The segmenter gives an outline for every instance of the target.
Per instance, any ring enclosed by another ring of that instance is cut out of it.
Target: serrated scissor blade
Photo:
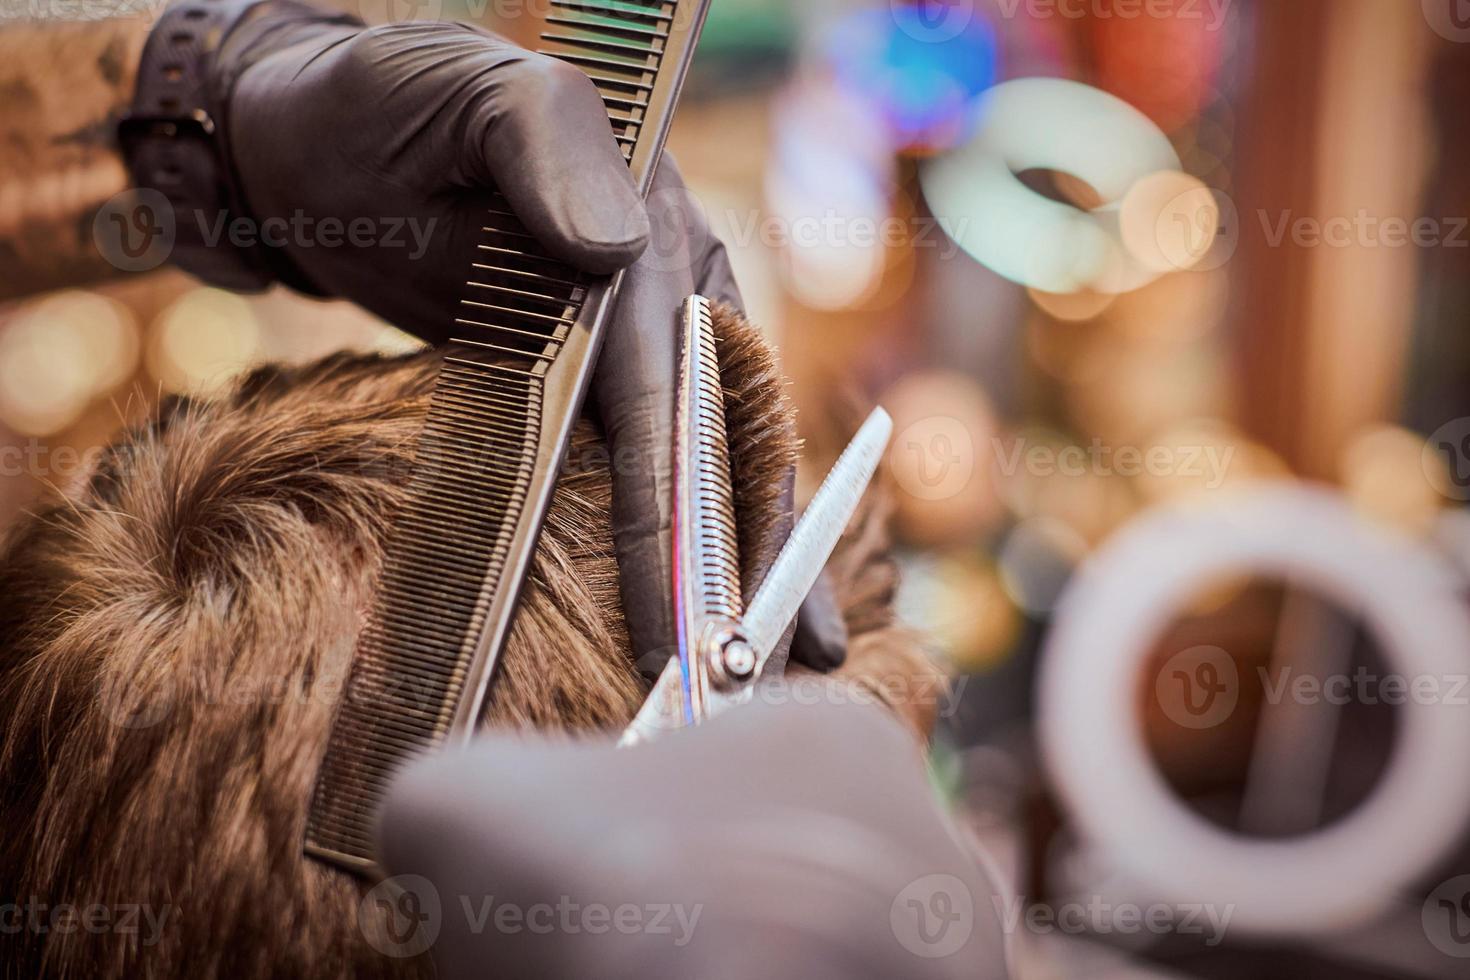
[[[688,298],[682,308],[681,343],[674,432],[673,583],[676,658],[669,662],[623,741],[628,744],[670,727],[691,724],[706,714],[709,691],[705,665],[697,655],[701,636],[709,621],[738,622],[743,610],[738,552],[723,393],[709,300],[697,294]]]
[[[675,574],[687,571],[682,596],[676,591],[676,599],[687,621],[716,616],[738,622],[743,610],[735,519],[723,393],[709,300],[697,295],[687,299],[683,311],[683,333],[675,460]]]
[[[633,745],[705,719],[752,698],[758,680],[772,667],[772,654],[827,561],[855,511],[885,451],[893,422],[882,408],[873,411],[821,485],[742,616],[738,554],[722,395],[708,302],[698,295],[686,301],[675,434],[674,591],[678,656],[669,661],[634,720],[624,732],[619,744]],[[754,667],[732,679],[727,666],[719,684],[711,683],[704,630],[712,626],[733,628],[754,655]]]

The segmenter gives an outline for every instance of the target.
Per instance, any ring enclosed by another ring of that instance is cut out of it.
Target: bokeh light
[[[148,371],[169,390],[202,393],[214,392],[226,386],[259,358],[259,328],[249,303],[238,295],[215,289],[201,288],[185,293],[164,310],[152,325],[147,356]]]
[[[993,409],[981,386],[972,378],[958,372],[934,371],[911,374],[883,393],[881,401],[894,420],[894,435],[889,447],[887,468],[899,492],[895,493],[895,520],[909,541],[938,544],[981,533],[998,519],[1000,508],[992,477],[995,439],[998,431]]]
[[[873,127],[870,114],[849,96],[826,85],[816,84],[795,89],[782,102],[775,115],[775,147],[763,181],[770,215],[747,214],[744,228],[735,229],[738,236],[776,250],[783,285],[799,303],[814,310],[839,310],[857,307],[876,293],[882,280],[889,243],[882,232],[893,224],[892,206],[896,177],[891,154]]]
[[[1118,207],[1137,182],[1158,172],[1178,172],[1181,163],[1166,137],[1148,118],[1123,101],[1087,85],[1066,80],[1033,78],[1006,82],[990,90],[980,102],[981,126],[975,138],[962,148],[926,164],[920,177],[933,212],[949,217],[954,240],[975,259],[1004,278],[1049,293],[1071,293],[1086,288],[1107,292],[1124,292],[1146,284],[1160,274],[1132,258],[1121,240]],[[1024,185],[1016,175],[1029,170],[1053,171],[1077,178],[1097,193],[1103,205],[1089,212],[1051,199]]]
[[[1023,521],[1010,531],[999,551],[998,564],[1002,587],[1018,607],[1036,616],[1048,614],[1060,596],[1075,567],[1088,552],[1087,544],[1077,532],[1064,522],[1039,516]]]
[[[21,309],[0,332],[0,421],[23,435],[38,436],[56,434],[76,421],[94,399],[111,391],[132,376],[137,363],[139,344],[135,317],[125,305],[94,293],[68,290]]]
[[[1390,425],[1376,425],[1365,428],[1353,437],[1342,453],[1340,471],[1344,491],[1356,507],[1368,516],[1417,536],[1425,534],[1433,527],[1446,500],[1429,480],[1421,477],[1424,439],[1404,428]]]
[[[844,88],[860,97],[872,114],[883,121],[895,148],[926,153],[960,143],[972,125],[976,98],[995,81],[997,48],[994,30],[982,16],[970,16],[960,28],[937,36],[925,21],[927,15],[915,4],[896,3],[852,15],[829,31],[827,49],[836,76]]]
[[[981,552],[949,552],[907,562],[900,611],[903,621],[921,624],[956,670],[971,672],[993,668],[1011,652],[1022,625],[1020,613],[1002,586],[995,564]]]

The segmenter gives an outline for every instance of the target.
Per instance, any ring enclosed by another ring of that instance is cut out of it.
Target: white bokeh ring
[[[968,145],[927,164],[919,177],[927,197],[955,241],[979,262],[1008,280],[1053,293],[1069,293],[1085,288],[1114,294],[1135,290],[1161,275],[1141,265],[1124,248],[1117,227],[1117,208],[1138,180],[1157,172],[1179,170],[1181,163],[1166,135],[1140,111],[1115,96],[1079,82],[1053,78],[1023,78],[996,85],[984,94],[977,109],[982,128]],[[1015,174],[1034,168],[1069,173],[1088,183],[1103,199],[1104,205],[1091,213],[1048,199],[1025,186]]]
[[[1371,918],[1455,845],[1470,816],[1470,771],[1462,763],[1470,744],[1470,710],[1451,704],[1404,704],[1397,740],[1385,775],[1367,799],[1340,821],[1305,836],[1272,840],[1232,835],[1189,810],[1166,784],[1150,756],[1137,708],[1138,679],[1156,639],[1186,601],[1227,573],[1254,572],[1285,577],[1362,612],[1392,670],[1404,677],[1470,674],[1470,621],[1453,571],[1433,552],[1365,523],[1337,493],[1284,485],[1255,490],[1209,508],[1156,510],[1118,534],[1079,572],[1062,601],[1045,649],[1039,686],[1040,733],[1045,761],[1055,785],[1082,833],[1121,869],[1167,901],[1233,906],[1232,927],[1260,934],[1315,932],[1347,927]]]

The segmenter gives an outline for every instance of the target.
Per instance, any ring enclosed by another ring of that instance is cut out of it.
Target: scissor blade
[[[683,682],[683,668],[678,658],[672,658],[666,665],[634,719],[623,732],[618,743],[620,747],[629,747],[650,741],[663,734],[680,728],[685,724]]]
[[[678,414],[675,506],[676,546],[683,550],[676,557],[690,572],[683,595],[676,594],[676,602],[684,602],[696,616],[719,616],[737,622],[743,610],[733,496],[723,394],[709,300],[696,294],[687,299],[683,311],[683,335]]]
[[[780,552],[755,597],[748,604],[741,625],[762,663],[769,657],[817,579],[855,511],[885,451],[892,429],[892,420],[881,407],[874,410],[830,471]]]
[[[675,424],[673,527],[674,615],[680,676],[682,723],[691,724],[704,716],[709,692],[704,665],[696,655],[704,625],[714,617],[737,622],[743,610],[723,395],[710,306],[706,298],[694,294],[686,300],[682,312],[678,395]]]

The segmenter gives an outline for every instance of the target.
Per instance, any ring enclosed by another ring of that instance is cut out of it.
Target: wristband
[[[308,294],[321,295],[281,250],[267,247],[254,234],[250,248],[232,243],[229,233],[231,222],[251,216],[228,161],[224,96],[210,85],[211,68],[228,33],[261,8],[278,5],[278,0],[187,0],[167,7],[151,31],[143,50],[132,109],[118,124],[119,144],[136,186],[156,191],[165,197],[173,210],[175,237],[171,261],[212,285],[239,291],[261,291],[277,280]]]

